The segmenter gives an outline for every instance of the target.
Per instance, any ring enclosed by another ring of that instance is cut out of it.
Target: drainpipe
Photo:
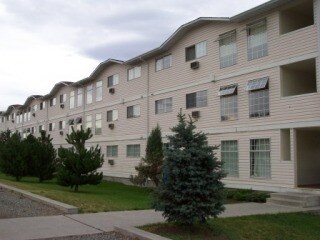
[[[147,127],[146,132],[146,138],[148,138],[149,134],[149,125],[150,127],[149,119],[150,121],[149,112],[150,112],[149,109],[149,104],[150,98],[149,100],[150,86],[150,77],[149,66],[149,62],[145,61],[141,56],[140,59],[140,60],[145,63],[147,64],[147,100],[146,98],[147,102],[147,124],[146,129]]]

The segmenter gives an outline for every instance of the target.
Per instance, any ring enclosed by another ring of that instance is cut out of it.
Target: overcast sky
[[[28,96],[36,94],[43,95],[49,93],[55,83],[62,81],[77,81],[88,76],[101,61],[111,58],[126,60],[159,46],[181,25],[199,17],[229,17],[268,1],[266,0],[171,0],[36,0],[0,0],[0,110],[6,110],[8,105],[15,104],[23,104]]]

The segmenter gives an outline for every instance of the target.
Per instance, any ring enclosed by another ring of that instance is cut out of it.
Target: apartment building
[[[99,144],[105,157],[105,163],[101,169],[106,177],[116,179],[128,179],[131,174],[135,174],[134,168],[145,154],[146,139],[152,128],[159,124],[161,128],[166,142],[166,136],[171,134],[170,128],[176,125],[178,111],[189,114],[196,120],[197,129],[207,133],[209,145],[221,145],[217,155],[224,163],[224,169],[228,174],[224,181],[228,187],[249,188],[277,191],[296,190],[307,188],[320,188],[320,82],[320,0],[273,0],[230,18],[199,18],[183,25],[178,29],[159,47],[126,61],[110,59],[100,63],[90,76],[77,82],[61,82],[56,84],[49,94],[31,96],[21,105],[12,105],[0,114],[0,131],[8,129],[20,132],[23,137],[32,134],[38,135],[40,130],[46,130],[53,138],[53,142],[56,147],[67,146],[65,137],[72,127],[79,128],[91,128],[94,136],[88,143],[88,147]]]

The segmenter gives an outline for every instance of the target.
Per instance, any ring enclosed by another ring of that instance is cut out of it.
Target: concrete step
[[[267,203],[277,204],[281,205],[299,207],[305,208],[312,207],[320,206],[320,195],[311,194],[307,193],[296,193],[289,192],[285,193],[273,193],[271,194],[271,198],[267,199]]]

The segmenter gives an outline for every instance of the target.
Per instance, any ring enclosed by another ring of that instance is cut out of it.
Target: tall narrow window
[[[127,145],[127,157],[140,157],[140,144],[134,144],[132,145]]]
[[[140,115],[140,105],[133,105],[135,106],[131,106],[127,107],[127,118],[132,118],[139,117]]]
[[[102,114],[100,113],[98,114],[96,114],[95,117],[95,135],[101,135],[102,131]]]
[[[63,120],[64,121],[59,121],[59,130],[61,130],[65,129],[66,122]]]
[[[220,96],[220,107],[221,117],[221,121],[229,120],[233,120],[237,119],[238,115],[238,105],[237,90],[237,86],[235,85],[231,85],[229,86],[221,87],[218,95]]]
[[[60,97],[60,104],[67,102],[66,101],[67,95],[65,94],[61,94]]]
[[[187,47],[185,51],[186,55],[186,61],[195,60],[193,59],[199,58],[206,55],[206,51],[207,45],[206,41],[201,42],[194,45]]]
[[[72,128],[74,128],[74,119],[70,119],[68,120],[69,130],[68,128],[69,134],[72,133]]]
[[[75,120],[76,128],[77,130],[81,130],[82,126],[82,117],[77,117]]]
[[[171,54],[166,56],[165,56],[156,60],[156,71],[158,71],[169,68],[172,66],[172,56]]]
[[[86,118],[86,128],[88,129],[92,129],[92,115],[87,115]]]
[[[263,57],[267,55],[268,55],[267,31],[267,24],[266,20],[263,20],[256,23],[247,26],[247,32],[248,52],[248,60],[251,60]]]
[[[270,169],[271,171],[270,156],[270,139],[251,139],[250,142],[250,172],[251,177],[270,178],[271,176]]]
[[[87,104],[91,104],[93,99],[93,85],[91,84],[86,87],[87,92],[86,97],[86,102]]]
[[[107,112],[107,122],[111,122],[117,120],[118,118],[118,110],[110,110],[108,111]]]
[[[109,145],[111,146],[107,146],[106,149],[106,156],[109,157],[118,157],[118,146],[116,145]]]
[[[69,105],[70,109],[73,109],[75,106],[75,92],[73,91],[70,92]]]
[[[77,93],[77,107],[78,107],[82,106],[83,98],[83,89],[82,88],[78,88]]]
[[[269,94],[268,83],[269,77],[264,77],[266,78],[262,78],[249,81],[246,87],[246,90],[249,91],[249,116],[253,118],[254,117],[260,117],[269,116],[270,112],[269,111]]]
[[[227,176],[234,177],[238,177],[239,173],[238,172],[238,143],[236,140],[233,140],[229,141],[222,141],[221,144],[221,160],[223,163],[223,169],[227,174]]]
[[[29,122],[31,119],[31,107],[28,107],[28,111],[27,116]],[[11,119],[14,119],[14,115],[13,113],[13,118]]]
[[[55,129],[55,123],[49,123],[49,131],[54,131]]]
[[[137,66],[128,70],[128,80],[133,80],[131,79],[139,78],[141,75],[141,66]]]
[[[172,98],[165,98],[167,99],[163,99],[157,100],[155,102],[155,113],[158,114],[169,112],[172,112]]]
[[[44,101],[40,103],[40,110],[45,109],[45,104],[46,106],[45,101]]]
[[[234,29],[234,31],[226,33],[227,34],[220,35],[219,39],[220,57],[220,68],[223,68],[237,64],[236,63],[237,54],[236,39],[236,32]]]
[[[207,106],[207,90],[203,90],[205,91],[194,92],[196,93],[191,93],[186,95],[186,107],[187,109],[192,108],[199,107],[203,107]]]
[[[96,81],[96,101],[101,101],[102,99],[102,90],[103,92],[102,87],[102,81],[98,81],[97,83]]]
[[[51,98],[50,101],[50,107],[52,107],[56,105],[56,98]]]
[[[108,77],[108,87],[111,87],[116,85],[119,84],[119,76],[118,74],[114,74],[114,75]]]

